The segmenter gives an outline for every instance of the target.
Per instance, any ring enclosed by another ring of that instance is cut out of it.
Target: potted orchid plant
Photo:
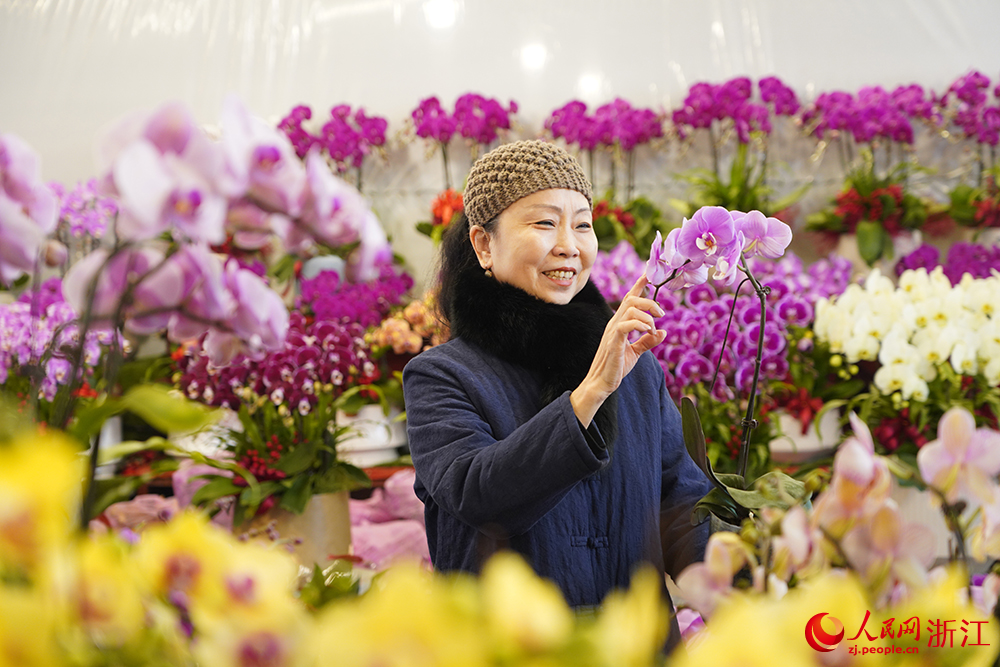
[[[204,424],[207,411],[187,408],[163,386],[142,384],[119,396],[118,380],[127,340],[164,332],[174,342],[196,341],[215,365],[224,366],[241,354],[255,359],[283,346],[290,317],[282,299],[259,274],[210,250],[231,235],[247,238],[278,237],[288,251],[307,257],[322,248],[354,244],[346,266],[357,280],[372,276],[376,260],[389,254],[385,233],[355,190],[335,177],[315,150],[300,163],[286,137],[249,113],[234,96],[224,103],[221,142],[212,141],[183,106],[169,103],[150,113],[134,114],[112,129],[101,148],[101,187],[116,198],[118,210],[104,243],[69,269],[61,292],[78,317],[52,337],[58,347],[52,354],[68,362],[66,387],[56,399],[50,425],[67,429],[83,443],[89,442],[108,417],[126,410],[138,413],[167,434]],[[0,209],[0,232],[5,250],[0,263],[0,274],[8,284],[24,273],[34,274],[47,236],[55,230],[57,210],[54,196],[38,182],[37,158],[24,143],[3,134],[0,152],[4,173],[4,201],[25,199],[25,205]],[[92,397],[79,392],[94,331],[112,331],[101,377]],[[90,481],[81,510],[81,525],[87,526],[96,501],[95,470],[103,455],[95,445],[90,454]]]
[[[773,170],[773,162],[768,160],[768,141],[777,119],[794,117],[801,108],[796,93],[778,78],[771,76],[758,81],[759,96],[755,95],[753,81],[747,77],[737,77],[721,84],[702,82],[693,84],[681,107],[672,112],[673,127],[680,139],[693,142],[702,130],[708,143],[712,169],[694,169],[683,176],[691,185],[690,201],[673,200],[671,204],[686,216],[702,206],[719,206],[736,210],[759,210],[768,215],[780,215],[804,194],[807,184],[772,202],[772,189],[767,183],[769,172]],[[725,166],[725,151],[731,139],[735,139],[735,149],[727,170]]]
[[[739,287],[749,281],[760,303],[756,347],[744,416],[740,424],[741,434],[736,473],[716,475],[707,457],[703,425],[696,405],[688,396],[680,399],[685,440],[692,457],[716,487],[699,504],[696,511],[703,515],[712,515],[729,524],[737,524],[754,510],[773,505],[786,507],[788,495],[801,494],[802,483],[776,471],[768,472],[752,483],[746,478],[752,431],[756,428],[757,386],[763,360],[766,335],[766,297],[770,289],[760,284],[750,268],[748,258],[757,255],[775,260],[783,254],[791,240],[791,229],[779,219],[767,217],[759,211],[731,212],[721,207],[703,207],[665,238],[657,234],[644,270],[656,300],[661,289],[679,290],[705,284],[711,271],[712,279],[724,285],[732,285],[740,272],[745,276]],[[725,353],[724,343],[718,352],[720,365]],[[722,341],[729,340],[727,331]]]

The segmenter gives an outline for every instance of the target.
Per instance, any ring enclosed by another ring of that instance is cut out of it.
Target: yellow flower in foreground
[[[268,614],[271,608],[293,599],[299,567],[294,558],[284,550],[257,542],[242,543],[231,539],[230,550],[227,558],[218,570],[212,570],[206,575],[220,577],[216,582],[205,581],[208,588],[221,590],[222,595],[205,598],[196,610],[202,615],[244,618]]]
[[[996,619],[985,616],[972,605],[964,603],[966,578],[961,568],[955,567],[926,587],[917,591],[909,600],[886,615],[896,617],[897,623],[912,618],[919,619],[920,637],[910,634],[896,637],[891,643],[901,646],[918,648],[919,653],[899,655],[897,664],[918,665],[981,667],[992,665],[1000,647],[1000,633]]]
[[[78,541],[72,550],[67,550],[68,561],[67,576],[58,586],[60,601],[64,607],[63,617],[81,634],[81,639],[99,648],[120,647],[136,637],[145,628],[145,610],[136,575],[129,553],[129,547],[114,535],[104,535]]]
[[[475,582],[466,577],[458,576],[447,578],[433,575],[417,564],[398,564],[373,582],[373,588],[360,598],[333,603],[324,609],[319,616],[311,652],[318,666],[345,667],[474,667],[494,664],[489,655],[487,637],[484,631]]]
[[[671,667],[713,666],[768,667],[779,664],[783,667],[796,667],[826,664],[870,664],[867,657],[849,655],[846,643],[842,641],[833,651],[825,652],[812,648],[806,641],[806,624],[816,615],[825,612],[830,618],[823,619],[823,629],[834,633],[838,623],[848,631],[856,631],[864,617],[867,603],[862,589],[854,577],[842,573],[830,572],[805,585],[791,591],[781,600],[750,594],[734,595],[721,604],[709,622],[701,641],[678,659]]]
[[[483,568],[481,583],[486,620],[498,649],[503,654],[512,656],[544,652],[556,649],[565,644],[573,632],[574,618],[560,590],[553,582],[540,578],[520,556],[512,552],[502,552],[493,556]]]
[[[199,664],[214,667],[245,667],[250,664],[271,667],[293,667],[313,664],[308,658],[309,640],[313,633],[313,620],[300,602],[287,593],[282,597],[273,597],[254,609],[255,613],[251,615],[237,608],[231,616],[216,616],[198,625],[198,637],[193,649],[194,655]]]
[[[57,647],[55,639],[51,606],[45,598],[30,588],[16,586],[0,587],[0,667],[48,667],[65,664]]]
[[[597,653],[602,657],[599,663],[618,667],[647,667],[656,663],[657,656],[662,649],[669,630],[669,616],[662,596],[663,578],[652,567],[644,567],[634,574],[628,591],[614,591],[605,598],[594,629]]]
[[[186,512],[178,515],[169,523],[152,526],[145,530],[135,552],[135,561],[146,584],[157,597],[164,600],[174,598],[194,610],[198,608],[218,609],[226,599],[222,574],[233,558],[235,539],[229,534],[209,523],[204,516],[191,512]]]
[[[8,446],[0,446],[0,571],[14,569],[30,577],[40,570],[41,566],[59,547],[68,541],[76,516],[83,475],[82,462],[73,443],[64,436],[51,432],[23,436]]]

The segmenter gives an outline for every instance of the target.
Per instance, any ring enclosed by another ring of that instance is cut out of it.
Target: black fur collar
[[[449,314],[453,334],[508,362],[522,366],[536,373],[541,383],[541,401],[544,406],[568,390],[574,390],[585,377],[596,354],[607,323],[614,313],[593,283],[588,282],[569,304],[562,305],[545,302],[514,286],[486,276],[481,269],[466,271],[455,290],[455,297]],[[617,432],[617,395],[612,393],[599,410],[594,420],[609,447]]]

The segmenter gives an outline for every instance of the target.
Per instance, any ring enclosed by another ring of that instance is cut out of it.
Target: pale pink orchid
[[[197,338],[213,327],[226,326],[237,312],[238,304],[224,277],[224,264],[222,258],[214,254],[205,245],[189,245],[181,248],[168,262],[177,267],[183,280],[180,308],[171,318],[168,328],[169,338],[177,342]]]
[[[166,231],[171,231],[176,238],[218,244],[225,240],[224,224],[226,213],[226,200],[198,170],[173,154],[161,154],[151,142],[143,139],[132,143],[121,152],[113,167],[114,181],[120,195],[121,208],[117,226],[118,233],[124,239],[138,241],[152,239]]]
[[[772,539],[773,566],[774,573],[786,582],[794,573],[811,566],[822,560],[822,550],[817,548],[822,536],[816,529],[809,524],[809,516],[802,506],[794,506],[783,515],[780,522],[781,534]]]
[[[891,490],[892,476],[884,459],[876,455],[870,431],[865,423],[853,411],[849,416],[855,434],[840,445],[834,458],[833,473],[829,486],[817,499],[812,516],[813,524],[821,528],[835,539],[839,539],[857,522],[870,516],[879,510],[888,498]]]
[[[157,154],[185,164],[187,168],[196,172],[202,181],[214,184],[218,175],[224,173],[225,162],[221,146],[209,138],[183,103],[171,100],[152,111],[139,111],[128,114],[116,121],[104,135],[98,145],[97,160],[99,172],[106,175],[103,180],[103,189],[110,194],[118,195],[120,191],[114,173],[117,162],[125,151],[138,142],[149,143]]]
[[[14,134],[0,134],[0,282],[9,284],[25,273],[33,271],[46,237],[54,231],[58,220],[58,201],[54,193],[40,179],[40,159],[29,145]]]
[[[248,200],[242,199],[230,202],[226,218],[226,231],[232,234],[233,243],[236,247],[247,250],[256,250],[265,246],[278,229],[287,229],[290,222],[283,214],[266,212]]]
[[[970,538],[970,550],[974,559],[982,561],[1000,557],[1000,493],[995,493],[993,498],[989,503],[982,505],[982,517],[972,530]]]
[[[910,590],[925,586],[928,580],[928,570],[935,559],[935,540],[932,531],[922,524],[905,522],[895,502],[890,499],[885,501],[866,521],[856,523],[841,539],[840,546],[851,567],[859,573],[875,591],[887,594],[897,589],[900,583]]]
[[[710,616],[720,602],[729,596],[733,590],[733,578],[742,567],[748,564],[756,566],[755,560],[738,534],[724,531],[712,534],[708,541],[704,561],[690,565],[681,572],[676,581],[688,604],[706,617]]]
[[[63,297],[79,313],[86,312],[89,291],[93,288],[93,298],[91,302],[91,316],[93,322],[105,326],[110,324],[126,291],[132,290],[131,304],[121,314],[127,319],[139,309],[144,312],[154,310],[160,311],[154,320],[146,321],[140,319],[136,323],[138,328],[137,333],[147,333],[160,329],[169,317],[169,309],[176,307],[183,295],[179,285],[169,290],[162,286],[144,284],[144,278],[164,261],[164,252],[153,248],[143,247],[119,251],[112,256],[109,250],[102,248],[93,251],[71,267],[63,281]]]
[[[758,254],[771,259],[777,259],[783,255],[792,238],[792,232],[789,226],[777,218],[767,217],[759,211],[753,210],[745,214],[733,213],[736,229],[744,235],[745,240],[742,246],[744,255],[748,258]]]
[[[705,206],[697,210],[691,219],[684,220],[677,241],[677,251],[686,259],[690,259],[692,264],[697,265],[705,264],[714,265],[717,260],[735,239],[735,228],[732,215],[726,208],[715,206]]]
[[[392,260],[392,249],[382,226],[373,212],[368,210],[363,220],[359,237],[359,246],[348,256],[348,270],[350,278],[357,283],[372,280],[378,277],[381,266]]]
[[[289,140],[282,132],[251,114],[236,95],[229,95],[224,102],[222,116],[222,140],[227,164],[222,189],[235,197],[245,194],[271,212],[283,213],[295,218],[300,214],[306,185],[306,173]]]
[[[263,280],[251,271],[239,267],[237,262],[231,260],[225,264],[224,278],[225,283],[236,304],[235,312],[228,322],[228,328],[211,328],[204,342],[204,347],[212,363],[218,366],[228,364],[239,352],[253,358],[260,358],[268,352],[279,349],[283,346],[289,326],[289,313],[279,295],[269,288]]]
[[[926,483],[940,491],[950,504],[962,501],[979,504],[987,504],[993,501],[997,492],[997,486],[994,480],[1000,471],[1000,433],[984,428],[977,429],[973,415],[964,408],[956,407],[948,410],[939,421],[937,439],[925,445],[918,451],[917,460],[920,473]]]

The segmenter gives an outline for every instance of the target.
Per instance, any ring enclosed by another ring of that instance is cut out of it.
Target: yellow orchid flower
[[[54,613],[49,598],[28,587],[0,585],[0,667],[54,667],[65,664],[56,641]]]
[[[217,609],[225,603],[227,596],[224,586],[223,572],[233,559],[235,541],[233,537],[208,521],[204,516],[193,512],[183,512],[166,524],[154,525],[145,530],[135,552],[135,561],[151,593],[162,600],[172,599],[194,612],[200,608]]]
[[[669,628],[668,612],[662,596],[663,578],[653,568],[646,566],[634,574],[628,591],[614,591],[606,597],[600,610],[595,628],[596,649],[600,659],[599,664],[618,667],[647,667],[654,664],[663,647]]]
[[[416,563],[397,564],[385,572],[362,598],[334,603],[325,607],[319,616],[311,653],[318,667],[369,667],[376,664],[382,667],[472,667],[493,665],[475,582],[464,576],[443,577],[434,575]]]
[[[42,567],[58,548],[69,541],[76,516],[83,475],[83,467],[76,446],[65,436],[50,431],[26,435],[6,446],[0,447],[0,572],[11,570],[29,577],[49,570]]]
[[[67,552],[69,564],[65,569],[66,575],[58,584],[60,604],[63,608],[61,616],[82,635],[80,639],[100,649],[120,647],[136,638],[145,627],[145,607],[127,545],[114,535],[109,534],[80,540]]]
[[[574,618],[559,588],[553,583],[539,577],[520,556],[512,552],[503,552],[492,556],[483,569],[481,583],[486,622],[500,651],[511,656],[538,653],[559,648],[570,638],[574,624]]]

